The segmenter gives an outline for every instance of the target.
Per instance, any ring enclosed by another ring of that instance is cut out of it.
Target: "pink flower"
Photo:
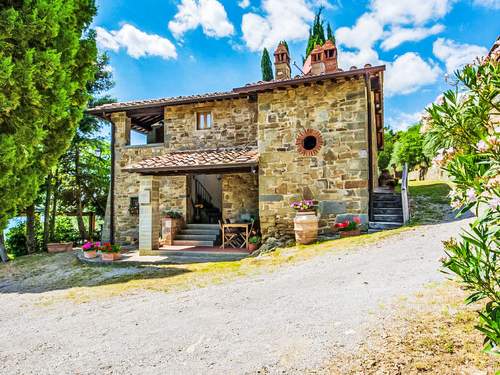
[[[476,193],[474,189],[473,188],[469,188],[466,192],[466,195],[469,201],[472,202],[476,201]]]
[[[460,201],[461,200],[453,200],[451,203],[451,207],[455,209],[457,209],[461,208],[462,204]]]
[[[492,209],[496,209],[500,207],[500,197],[495,197],[490,200],[489,205]]]
[[[93,247],[93,243],[91,242],[86,242],[82,247],[83,250],[87,250],[92,248]]]
[[[477,143],[477,147],[478,151],[482,152],[486,152],[487,151],[489,147],[487,143],[484,141],[482,140]]]

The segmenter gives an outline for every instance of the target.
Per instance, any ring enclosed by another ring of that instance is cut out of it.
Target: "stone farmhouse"
[[[280,44],[274,54],[275,80],[248,84],[225,92],[108,104],[93,108],[88,112],[112,122],[112,179],[109,203],[109,235],[111,240],[123,244],[138,244],[142,253],[158,250],[162,212],[173,211],[180,213],[187,224],[215,225],[219,220],[237,222],[251,217],[259,221],[263,238],[293,236],[293,220],[295,213],[289,203],[299,199],[314,199],[319,202],[320,230],[327,230],[339,214],[360,214],[372,220],[374,215],[372,202],[378,179],[377,153],[383,146],[383,92],[384,66],[351,67],[347,72],[338,67],[336,46],[328,40],[323,46],[315,48],[304,65],[302,74],[292,78],[289,53],[285,44]],[[131,145],[131,132],[143,134],[145,144]],[[185,237],[177,242],[197,244],[196,232],[191,242]]]

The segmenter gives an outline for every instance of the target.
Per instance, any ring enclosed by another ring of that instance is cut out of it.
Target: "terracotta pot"
[[[121,259],[121,254],[119,253],[101,253],[101,257],[102,261],[113,261]]]
[[[48,243],[47,245],[47,249],[49,253],[53,253],[66,252],[72,251],[73,247],[73,243],[71,242],[65,242],[63,243]]]
[[[258,244],[250,243],[249,242],[248,247],[249,252],[253,252],[253,251],[257,250],[258,246]]]
[[[297,243],[302,244],[310,244],[316,242],[318,234],[318,225],[319,219],[314,211],[309,211],[305,212],[297,212],[296,216],[294,219],[294,224],[295,238]]]
[[[84,252],[84,257],[88,259],[96,258],[97,256],[97,251],[95,250],[91,251],[84,251],[83,254]]]
[[[340,237],[342,238],[354,236],[357,236],[361,234],[361,230],[359,228],[354,230],[348,231],[340,231]]]

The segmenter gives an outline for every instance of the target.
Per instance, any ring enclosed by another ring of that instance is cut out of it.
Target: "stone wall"
[[[131,197],[138,197],[140,188],[140,174],[122,171],[122,169],[138,161],[163,154],[165,151],[164,145],[152,145],[128,146],[127,131],[129,121],[124,112],[113,114],[112,119],[115,125],[115,158],[116,162],[115,173],[115,185],[114,190],[115,198],[114,202],[115,218],[115,241],[122,244],[135,243],[139,240],[139,214],[131,214],[129,211]],[[160,213],[165,210],[175,210],[180,212],[185,216],[187,209],[187,176],[162,176],[158,177],[159,185],[159,207]]]
[[[212,148],[257,145],[257,103],[244,99],[235,99],[209,103],[189,104],[169,107],[165,107],[165,147],[169,150],[191,150]],[[205,130],[196,130],[196,114],[201,111],[209,111],[212,115],[212,128]]]
[[[338,82],[325,82],[321,85],[304,86],[259,94],[258,102],[259,180],[259,206],[261,225],[264,237],[292,235],[294,211],[290,207],[290,201],[306,198],[312,198],[319,201],[320,227],[325,230],[329,224],[334,222],[336,215],[344,213],[368,213],[369,194],[368,189],[369,170],[368,163],[368,140],[366,92],[363,79]],[[322,134],[323,146],[315,156],[304,156],[299,153],[295,141],[300,132],[306,129],[316,129]]]
[[[223,203],[223,219],[229,219],[232,221],[236,221],[241,220],[241,214],[250,214],[251,216],[258,217],[258,178],[256,174],[252,173],[241,173],[239,174],[229,174],[223,175],[222,181]]]

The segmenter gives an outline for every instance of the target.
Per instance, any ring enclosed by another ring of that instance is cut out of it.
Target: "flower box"
[[[102,251],[101,256],[102,261],[113,261],[121,259],[121,253],[109,253],[103,252]]]
[[[89,251],[83,251],[84,257],[88,259],[96,258],[97,256],[97,252],[96,250],[93,250]]]
[[[340,231],[340,238],[350,237],[353,236],[357,236],[361,234],[361,231],[358,227],[358,229],[347,231]]]
[[[73,247],[73,243],[71,242],[65,242],[63,243],[48,243],[47,245],[47,249],[49,253],[54,253],[67,252],[72,251]]]

